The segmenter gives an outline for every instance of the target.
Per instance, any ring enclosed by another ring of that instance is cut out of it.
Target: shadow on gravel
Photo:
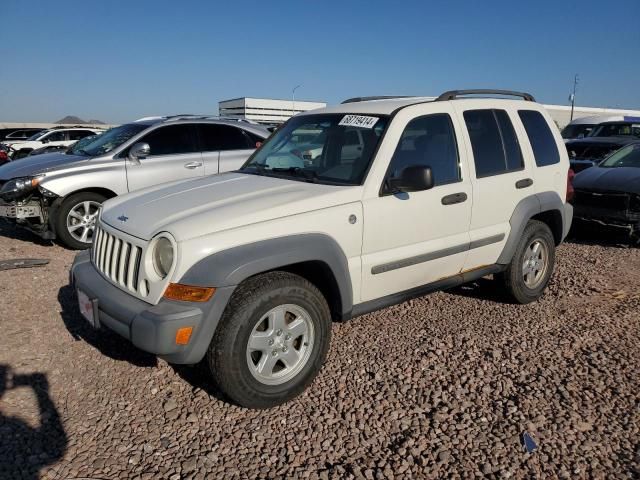
[[[115,360],[124,361],[140,367],[154,367],[158,364],[155,356],[139,350],[126,340],[107,329],[95,330],[80,314],[74,289],[68,285],[59,289],[58,300],[61,307],[61,316],[65,326],[73,338],[77,341],[83,340],[97,349],[103,354]]]
[[[627,233],[622,230],[588,225],[578,222],[574,222],[567,238],[565,242],[586,245],[597,245],[606,247],[625,248],[634,248],[634,242]]]
[[[215,384],[209,374],[207,365],[203,362],[207,361],[205,360],[195,365],[186,365],[170,364],[171,368],[185,381],[195,388],[198,388],[202,390],[210,396],[229,404],[233,404],[229,398],[225,397]]]
[[[481,278],[481,279],[444,291],[450,294],[505,304],[513,304],[500,288],[500,284],[491,278]]]
[[[0,235],[8,238],[33,243],[44,246],[52,246],[53,242],[49,240],[45,240],[33,233],[25,229],[20,228],[4,219],[0,219]]]
[[[0,364],[0,405],[6,392],[16,389],[25,388],[31,389],[35,395],[39,411],[39,427],[33,427],[19,417],[4,416],[0,410],[0,478],[13,479],[38,479],[40,470],[44,467],[52,464],[62,458],[67,448],[68,440],[58,412],[49,395],[49,387],[46,375],[39,373],[35,373],[23,375],[13,374],[10,367],[4,364]]]

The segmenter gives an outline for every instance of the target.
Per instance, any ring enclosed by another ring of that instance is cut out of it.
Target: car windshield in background
[[[591,124],[576,124],[574,125],[568,125],[563,129],[561,134],[563,139],[571,139],[583,137],[588,136],[595,126]]]
[[[634,136],[640,138],[640,123],[636,124],[626,123],[607,123],[596,126],[591,132],[590,137],[600,137],[623,136]]]
[[[35,141],[50,131],[51,130],[45,130],[36,133],[26,139],[26,141]]]
[[[379,115],[335,114],[320,114],[294,117],[268,139],[264,145],[247,161],[240,171],[246,173],[290,178],[295,180],[329,184],[360,185],[366,175],[374,153],[388,124],[388,117]]]
[[[605,168],[610,168],[631,167],[640,168],[640,143],[635,143],[622,148],[601,162],[599,166]]]
[[[103,155],[113,150],[127,141],[137,134],[148,128],[149,125],[143,124],[127,124],[113,128],[104,133],[93,138],[93,140],[81,148],[75,149],[78,154],[93,156]]]
[[[93,143],[99,137],[105,133],[100,133],[100,134],[88,136],[81,139],[76,142],[67,152],[67,154],[78,155],[86,155],[84,148],[91,143]]]

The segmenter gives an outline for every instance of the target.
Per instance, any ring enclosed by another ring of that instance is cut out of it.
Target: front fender
[[[351,311],[353,304],[353,293],[347,258],[338,243],[328,235],[317,233],[308,233],[270,239],[247,244],[217,252],[197,262],[183,276],[179,282],[190,285],[213,286],[220,287],[233,286],[254,275],[268,271],[305,262],[316,261],[324,263],[330,270],[334,278],[340,294],[341,308],[343,314]]]

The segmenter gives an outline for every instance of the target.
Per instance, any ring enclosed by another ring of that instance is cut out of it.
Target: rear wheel
[[[93,240],[93,236],[100,206],[107,199],[103,195],[93,192],[82,192],[71,195],[63,201],[58,210],[55,220],[56,237],[66,246],[73,249],[86,249],[90,247]]]
[[[209,368],[217,384],[228,397],[239,405],[250,408],[268,408],[285,402],[300,394],[317,375],[326,356],[331,334],[331,318],[327,302],[315,286],[303,278],[286,272],[271,272],[250,279],[239,286],[228,305],[212,340],[207,356]]]
[[[553,271],[555,260],[555,242],[552,232],[545,223],[532,219],[525,228],[521,239],[514,255],[506,270],[496,277],[502,282],[509,296],[518,303],[525,304],[536,300],[541,297]]]

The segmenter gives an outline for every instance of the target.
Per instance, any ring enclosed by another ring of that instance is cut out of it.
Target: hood
[[[316,184],[299,181],[239,173],[228,173],[168,184],[139,191],[112,199],[105,203],[101,220],[115,228],[142,239],[148,240],[161,231],[168,231],[179,241],[252,224],[358,201],[362,195],[362,186],[337,186]]]
[[[92,157],[69,155],[59,152],[52,152],[52,153],[36,155],[12,161],[0,167],[0,181],[43,173],[65,166],[72,163],[83,161],[87,161]]]
[[[585,170],[579,173],[574,177],[573,184],[575,189],[603,191],[615,191],[640,194],[640,168],[631,167],[603,168],[596,166]]]

